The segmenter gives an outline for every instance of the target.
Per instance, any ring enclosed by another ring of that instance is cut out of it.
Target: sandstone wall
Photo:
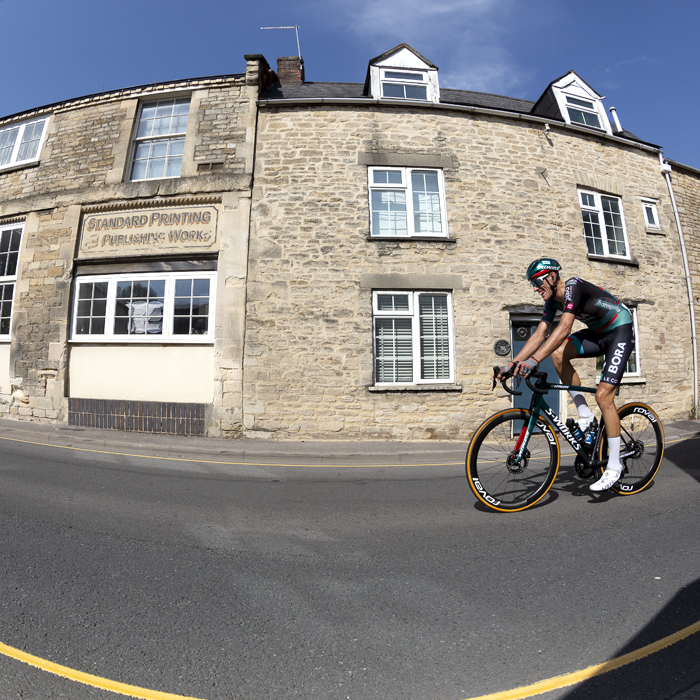
[[[541,124],[441,110],[349,106],[273,107],[260,110],[251,232],[244,381],[244,424],[248,436],[359,439],[467,439],[479,423],[493,411],[510,403],[501,391],[491,392],[490,367],[500,360],[492,350],[496,339],[510,339],[510,310],[538,303],[523,274],[528,262],[542,255],[554,255],[564,264],[564,275],[577,275],[600,284],[638,308],[643,379],[622,388],[623,398],[648,400],[666,420],[687,417],[692,400],[689,325],[680,251],[667,189],[658,168],[658,154],[554,126],[547,136]],[[462,391],[372,391],[373,375],[371,283],[362,283],[377,274],[443,275],[453,290],[456,349],[456,382]],[[406,165],[423,156],[443,157],[450,241],[369,241],[367,165],[376,154],[385,155],[387,164]],[[576,186],[596,189],[622,197],[633,265],[588,259]],[[646,232],[639,196],[657,199],[662,230],[657,235]],[[594,382],[594,362],[579,362],[583,382]]]
[[[257,97],[267,66],[261,57],[250,57],[245,74],[145,86],[75,99],[14,119],[18,120],[46,114],[51,115],[39,162],[0,172],[0,223],[25,222],[13,314],[13,328],[9,366],[9,389],[0,398],[0,413],[41,420],[66,420],[67,398],[71,393],[68,371],[71,292],[82,213],[86,207],[102,207],[103,211],[151,206],[176,206],[199,200],[218,205],[220,245],[217,286],[217,316],[214,340],[214,385],[208,393],[214,395],[210,434],[238,434],[242,422],[241,379],[245,294],[246,253]],[[129,157],[140,101],[191,96],[182,172],[180,178],[129,182]],[[8,117],[0,125],[13,122]]]
[[[671,178],[683,232],[691,281],[696,320],[696,327],[700,320],[699,316],[700,312],[700,171],[674,164],[674,169],[671,174]]]

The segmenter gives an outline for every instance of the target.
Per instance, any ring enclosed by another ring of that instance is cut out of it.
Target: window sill
[[[455,384],[389,384],[385,385],[374,385],[366,387],[370,393],[389,393],[424,392],[434,391],[441,392],[462,392],[462,386]]]
[[[0,168],[0,175],[20,170],[36,167],[40,166],[40,160],[26,162],[24,163],[11,165]]]
[[[126,182],[136,183],[151,182],[166,180],[174,180],[181,179],[181,174],[176,176],[167,176],[150,178],[136,179],[128,179]]]
[[[588,253],[588,259],[594,261],[598,262],[602,262],[612,264],[619,264],[634,267],[639,267],[639,262],[635,258],[629,259],[610,257],[595,255]]]
[[[659,229],[651,228],[646,228],[645,231],[647,235],[663,236],[667,236],[668,235]]]
[[[111,346],[118,345],[122,346],[126,345],[130,345],[134,346],[138,345],[183,346],[191,346],[214,345],[215,341],[213,337],[205,340],[194,340],[157,338],[141,339],[132,338],[123,340],[119,339],[113,339],[97,338],[93,339],[81,338],[72,338],[67,342],[72,345],[107,345]]]
[[[448,243],[455,244],[458,240],[458,238],[442,236],[368,236],[367,241],[396,242],[429,242]]]

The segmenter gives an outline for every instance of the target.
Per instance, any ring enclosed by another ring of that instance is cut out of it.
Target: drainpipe
[[[679,236],[684,268],[689,304],[693,354],[694,396],[693,412],[696,418],[700,417],[697,414],[699,401],[698,394],[698,359],[695,315],[691,282],[686,249],[679,215],[672,185],[670,174],[672,170],[671,165],[664,160],[662,153],[659,153],[660,169],[666,180],[672,204],[675,219]]]

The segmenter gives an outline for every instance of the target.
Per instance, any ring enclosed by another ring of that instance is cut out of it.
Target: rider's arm
[[[533,352],[543,343],[552,324],[545,321],[541,321],[533,334],[528,340],[522,350],[514,357],[512,361],[503,366],[497,378],[503,377],[506,371],[517,364],[517,362],[522,361],[530,357]],[[495,372],[491,379],[496,379]]]
[[[540,363],[559,347],[570,333],[575,319],[574,313],[562,313],[560,321],[557,327],[541,347],[537,349],[528,357],[532,356]]]

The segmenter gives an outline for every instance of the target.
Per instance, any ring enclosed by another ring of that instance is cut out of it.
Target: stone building
[[[609,120],[600,95],[573,71],[551,83],[536,102],[441,87],[437,67],[404,44],[370,61],[364,84],[313,83],[300,80],[272,85],[260,98],[251,223],[243,394],[244,434],[251,436],[358,439],[466,439],[486,416],[509,401],[500,391],[491,392],[490,369],[532,332],[541,311],[523,273],[529,261],[542,255],[555,256],[564,265],[564,275],[579,275],[609,289],[632,307],[640,341],[622,388],[622,398],[647,400],[667,419],[686,417],[692,406],[692,357],[686,292],[671,202],[660,168],[659,148],[623,130],[615,113]],[[581,363],[583,383],[596,381],[595,362]]]
[[[242,421],[241,390],[247,247],[258,93],[271,76],[262,56],[247,56],[246,73],[157,84],[106,92],[55,104],[0,120],[0,288],[2,299],[0,341],[0,415],[117,429],[196,434],[238,434]]]
[[[508,401],[490,387],[490,370],[531,334],[541,311],[523,273],[532,258],[550,254],[563,262],[565,275],[578,275],[607,287],[633,309],[640,340],[622,389],[624,398],[648,400],[666,418],[687,417],[693,402],[691,329],[681,252],[669,191],[660,168],[660,148],[622,129],[615,113],[610,121],[601,96],[573,71],[552,82],[537,102],[441,87],[438,68],[405,44],[370,61],[365,83],[306,83],[301,59],[281,58],[275,75],[261,56],[247,56],[246,73],[124,89],[66,101],[0,120],[0,415],[116,429],[281,439],[467,439],[481,420]],[[582,364],[584,382],[595,382],[595,362]]]
[[[700,307],[700,170],[671,160],[667,177],[670,181],[670,189],[674,194],[681,233],[686,253],[687,274],[689,278],[688,285],[690,292],[686,300],[691,307],[689,312],[695,320],[694,328],[695,332],[693,340],[695,356],[695,374],[697,379],[697,365],[698,361],[697,352],[697,312]],[[694,402],[697,408],[700,384],[696,384]],[[676,274],[686,276],[686,265]],[[691,414],[698,417],[697,409]]]

